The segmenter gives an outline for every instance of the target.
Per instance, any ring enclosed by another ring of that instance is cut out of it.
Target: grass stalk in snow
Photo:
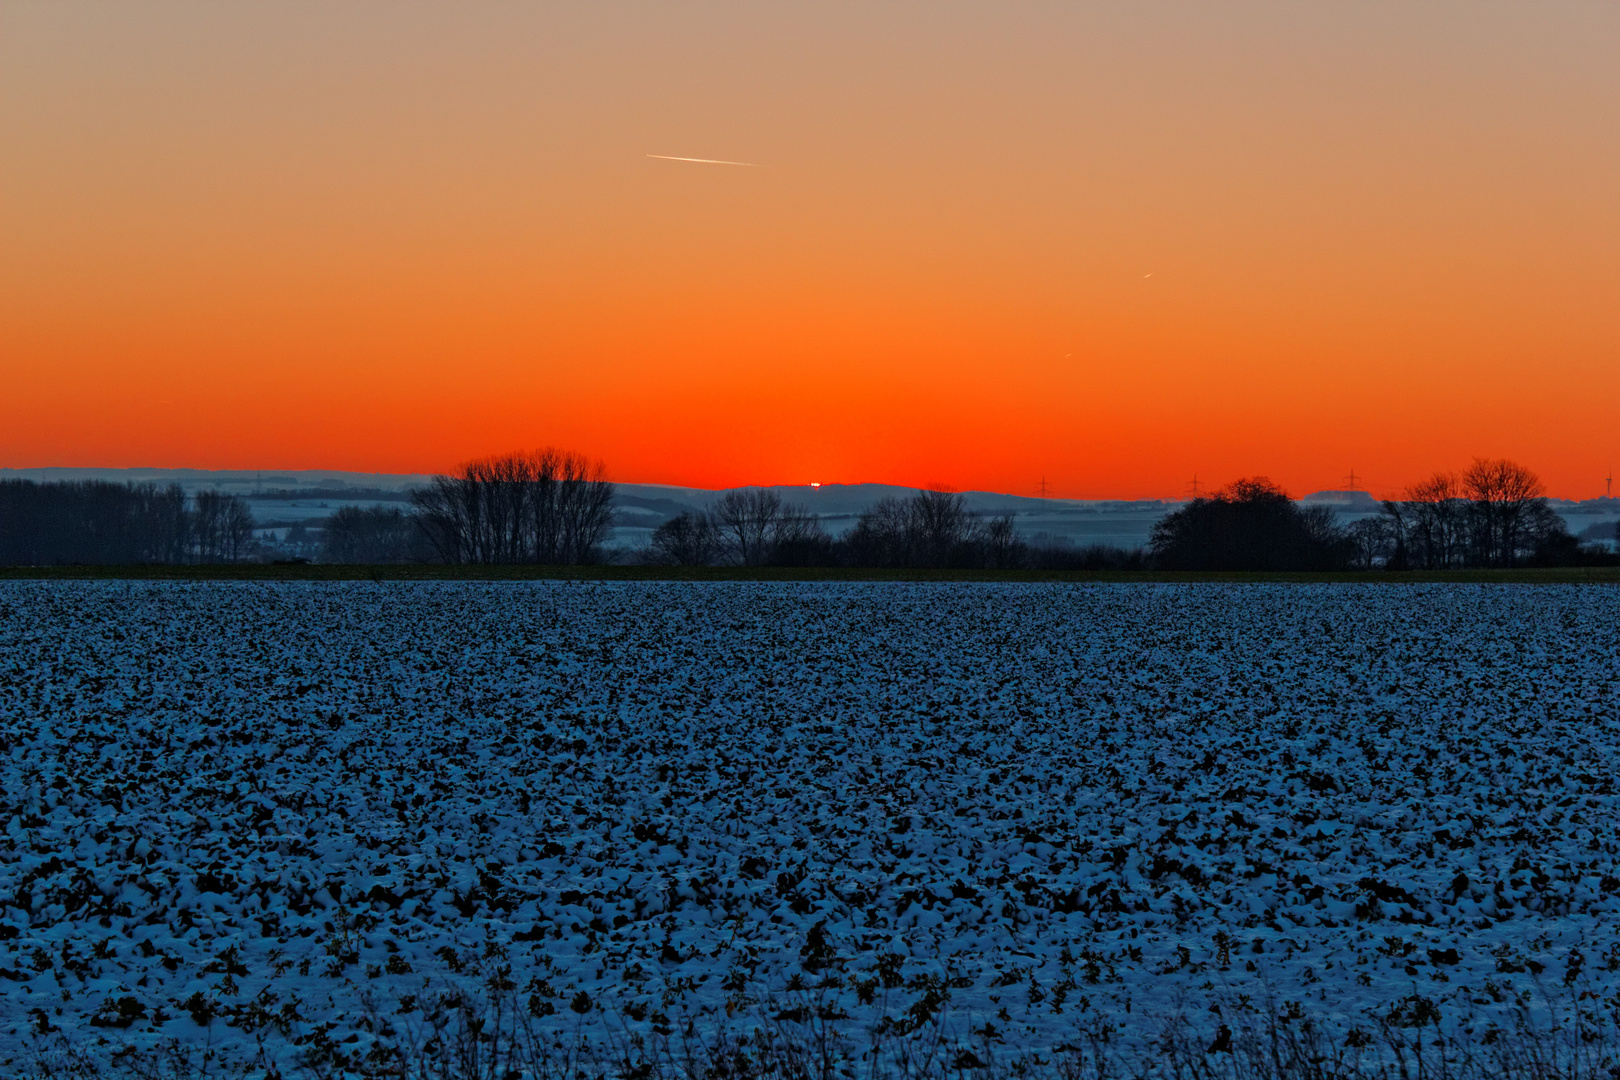
[[[1055,1051],[1033,1052],[999,1043],[982,1030],[961,1037],[946,1013],[908,1032],[859,1028],[816,1008],[813,994],[775,999],[746,1016],[701,1028],[686,1017],[673,1030],[648,1038],[625,1027],[604,1041],[592,1042],[578,1029],[567,1040],[539,1028],[514,991],[461,998],[429,1024],[400,1032],[378,1008],[370,1013],[379,1031],[394,1031],[361,1057],[330,1045],[307,1045],[292,1072],[258,1065],[220,1069],[207,1051],[172,1046],[143,1054],[125,1054],[110,1071],[63,1039],[39,1044],[27,1080],[206,1080],[295,1080],[922,1080],[1012,1080],[1039,1077],[1075,1080],[1614,1080],[1620,1073],[1620,1014],[1612,1002],[1572,1026],[1544,1025],[1529,1008],[1519,1009],[1513,1028],[1484,1027],[1467,1036],[1446,1036],[1423,1009],[1405,1001],[1361,1027],[1333,1029],[1272,1003],[1257,1011],[1230,1001],[1220,1017],[1194,1017],[1184,1013],[1141,1020],[1156,1031],[1148,1049],[1126,1050],[1105,1024],[1080,1025]],[[1545,991],[1556,1011],[1583,1004],[1578,986]]]

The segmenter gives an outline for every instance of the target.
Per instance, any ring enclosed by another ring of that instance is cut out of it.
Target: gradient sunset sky
[[[697,485],[873,481],[1032,493],[1044,475],[1055,493],[1077,497],[1180,496],[1195,473],[1205,485],[1263,472],[1297,493],[1342,486],[1351,467],[1379,495],[1478,455],[1520,459],[1566,498],[1599,495],[1620,441],[1620,3],[1348,2],[784,3],[32,2],[0,1],[0,466],[167,466],[429,472],[484,453],[553,443],[603,458],[613,479]]]

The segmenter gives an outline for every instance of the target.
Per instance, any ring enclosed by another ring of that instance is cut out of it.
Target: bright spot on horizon
[[[818,488],[822,485],[818,482],[812,482],[808,485],[813,488]]]
[[[714,159],[704,159],[653,154],[647,154],[646,157],[654,159],[683,162],[717,164],[724,165],[748,167],[765,167],[757,164]]]

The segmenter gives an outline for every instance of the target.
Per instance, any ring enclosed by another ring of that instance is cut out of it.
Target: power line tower
[[[1358,489],[1358,477],[1353,467],[1345,479],[1348,484],[1348,490],[1354,491]]]
[[[1192,478],[1189,486],[1192,497],[1195,499],[1199,498],[1201,494],[1201,485],[1195,472]]]
[[[1044,475],[1040,479],[1038,497],[1044,500],[1049,497],[1049,489],[1047,481]]]
[[[1605,498],[1612,498],[1612,483],[1613,479],[1611,466],[1605,479],[1606,490],[1605,491]]]

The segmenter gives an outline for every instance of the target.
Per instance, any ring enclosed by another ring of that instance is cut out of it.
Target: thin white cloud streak
[[[749,163],[711,159],[704,159],[653,154],[647,154],[646,157],[655,159],[672,161],[715,164],[749,167],[766,167],[753,163]]]

